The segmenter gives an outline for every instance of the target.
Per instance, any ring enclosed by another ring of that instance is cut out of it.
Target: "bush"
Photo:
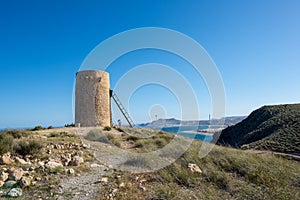
[[[84,139],[92,141],[97,141],[100,137],[102,135],[99,131],[93,130],[92,130],[88,132],[87,135],[84,136]]]
[[[115,128],[116,130],[120,132],[125,132],[119,127]]]
[[[76,137],[76,134],[74,134],[66,132],[52,132],[47,136],[50,137]]]
[[[58,167],[56,167],[52,169],[50,169],[50,173],[57,174],[62,173],[64,170],[64,168],[60,166]]]
[[[115,140],[116,139],[114,135],[110,134],[106,134],[107,139],[111,141],[111,140]]]
[[[34,155],[39,154],[43,146],[37,141],[35,140],[20,140],[14,147],[14,151],[18,154],[23,156],[28,155]]]
[[[112,130],[111,129],[111,127],[109,126],[105,126],[103,130],[108,131]]]
[[[126,140],[128,141],[132,140],[130,141],[137,141],[139,138],[135,136],[131,135],[129,136],[128,136]]]
[[[164,147],[167,143],[164,139],[159,138],[154,141],[158,148],[160,148]]]
[[[88,132],[86,136],[84,136],[84,139],[92,141],[95,141],[105,143],[110,143],[109,140],[110,139],[106,136],[109,136],[99,131],[95,130],[92,130]]]
[[[4,155],[3,154],[8,152],[11,151],[12,147],[13,139],[14,139],[11,135],[4,133],[0,133],[0,155]]]
[[[56,132],[51,132],[48,137],[59,137],[60,135],[60,133]]]
[[[36,126],[31,130],[33,131],[42,130],[46,129],[44,128],[43,127],[39,125],[40,126]]]
[[[5,133],[12,136],[14,138],[16,138],[27,137],[29,134],[30,133],[23,130],[7,130],[3,133]]]
[[[46,129],[53,129],[55,128],[51,125]]]

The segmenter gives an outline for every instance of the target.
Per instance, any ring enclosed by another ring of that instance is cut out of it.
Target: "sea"
[[[221,126],[175,126],[173,127],[164,127],[160,129],[160,130],[171,133],[180,135],[188,138],[209,142],[213,140],[213,133],[210,132],[212,132],[220,130],[225,127]],[[196,131],[199,130],[203,130],[201,131],[209,130],[209,133],[200,133]]]

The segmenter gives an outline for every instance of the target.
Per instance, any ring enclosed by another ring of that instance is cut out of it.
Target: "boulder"
[[[188,167],[192,172],[202,173],[202,171],[199,167],[198,165],[191,163],[190,164],[189,162]]]
[[[61,163],[53,161],[49,161],[45,166],[46,168],[53,169],[59,167],[63,167],[63,165]]]
[[[82,147],[85,149],[90,149],[90,144],[82,144]]]
[[[107,177],[103,177],[98,181],[105,183],[107,183],[108,182],[108,178]]]
[[[76,155],[79,156],[83,156],[83,151],[80,150],[76,152]]]
[[[69,154],[67,155],[65,155],[61,156],[61,162],[62,162],[64,166],[68,166],[72,159],[71,160],[71,155]]]
[[[70,168],[68,171],[69,174],[75,174],[75,173],[74,169]]]
[[[9,171],[9,179],[17,181],[21,179],[24,173],[23,169],[22,168],[14,169],[16,168],[11,168]]]
[[[78,166],[82,163],[84,163],[84,159],[82,157],[78,156],[74,156],[72,159],[70,164],[74,166]]]
[[[21,178],[20,183],[21,187],[27,187],[31,185],[31,183],[32,177],[22,177],[22,180]]]
[[[0,170],[0,181],[1,181],[5,182],[8,178],[8,173],[2,172]]]
[[[8,191],[6,195],[9,197],[18,197],[22,196],[23,192],[21,188],[12,188],[12,189]]]
[[[125,187],[125,183],[123,182],[122,181],[119,185],[120,188],[124,188]]]
[[[9,180],[4,183],[4,187],[9,188],[14,187],[17,183],[18,182],[11,180]]]
[[[26,162],[25,160],[18,157],[15,158],[15,159],[17,163],[19,163],[23,165],[27,165],[31,163]]]
[[[10,153],[5,153],[4,155],[0,156],[0,164],[3,165],[8,165],[12,163],[13,161],[11,158]]]
[[[140,185],[139,188],[140,189],[143,191],[146,191],[146,187]]]
[[[39,161],[38,164],[38,166],[42,167],[46,164],[42,161]]]
[[[1,181],[0,179],[0,186],[1,188],[4,184],[4,181]]]
[[[93,168],[102,167],[104,165],[100,165],[96,163],[92,163],[90,166]]]

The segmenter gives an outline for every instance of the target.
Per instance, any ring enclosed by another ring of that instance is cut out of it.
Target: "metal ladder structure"
[[[110,93],[111,96],[120,110],[123,115],[127,121],[130,127],[134,127],[135,125],[134,123],[127,112],[124,107],[121,103],[119,99],[115,93],[111,90]]]

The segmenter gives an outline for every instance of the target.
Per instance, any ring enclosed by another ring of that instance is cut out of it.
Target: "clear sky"
[[[1,93],[0,104],[0,128],[27,127],[38,125],[48,126],[52,125],[57,126],[73,122],[72,103],[72,97],[75,75],[86,56],[102,41],[115,34],[130,29],[142,27],[162,27],[172,29],[183,33],[194,39],[204,47],[216,64],[222,77],[226,92],[226,115],[247,115],[253,110],[263,105],[300,102],[300,11],[300,0],[230,0],[224,1],[208,0],[204,1],[196,0],[154,0],[148,1],[138,0],[134,1],[92,0],[88,1],[70,0],[57,1],[53,0],[18,0],[0,0],[0,67],[1,71],[0,88]],[[152,85],[140,89],[134,94],[130,103],[130,113],[136,122],[145,122],[151,120],[148,115],[149,107],[154,107],[150,114],[161,113],[161,108],[156,104],[166,104],[167,115],[161,117],[178,117],[178,108],[173,96],[158,86]],[[151,62],[163,63],[178,69],[181,62],[176,57],[150,50],[142,55],[138,52],[133,55],[126,55],[115,62],[114,65],[127,66],[127,71],[130,67],[140,64]],[[207,118],[210,99],[204,98],[200,106],[202,108],[200,118]],[[116,82],[121,73],[111,70],[112,88]],[[207,96],[207,91],[201,91],[196,95],[200,98]],[[191,77],[192,87],[197,87],[197,81]],[[192,76],[192,72],[187,72],[186,77]]]

